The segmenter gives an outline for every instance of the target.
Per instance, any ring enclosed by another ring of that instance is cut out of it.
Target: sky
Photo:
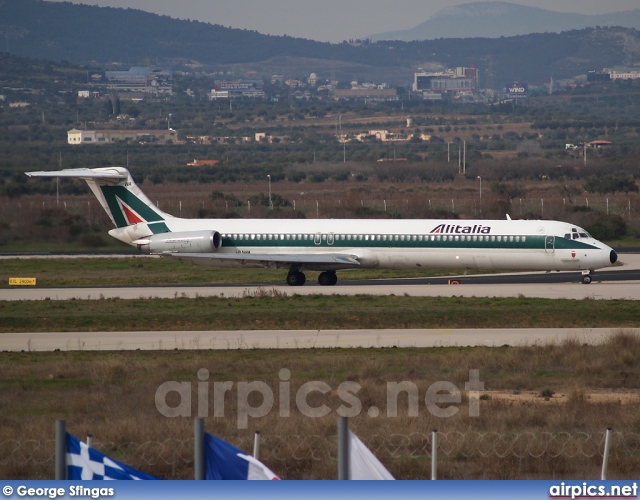
[[[191,19],[236,28],[253,30],[270,35],[285,35],[335,43],[354,38],[363,38],[381,32],[409,29],[425,21],[440,10],[462,3],[474,3],[469,0],[69,0],[73,3],[126,8],[133,8],[181,19]],[[599,14],[636,9],[640,7],[637,0],[510,0],[508,2],[562,12],[589,14]]]

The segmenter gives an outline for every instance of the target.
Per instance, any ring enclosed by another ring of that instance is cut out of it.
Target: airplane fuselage
[[[268,263],[241,259],[255,254],[345,254],[355,256],[360,268],[417,269],[450,269],[587,270],[610,266],[615,260],[612,249],[591,237],[581,229],[569,223],[537,220],[528,221],[516,220],[375,220],[333,219],[329,220],[209,219],[199,220],[171,218],[163,221],[171,233],[192,232],[206,230],[219,232],[222,238],[222,245],[211,260],[180,258],[203,265],[269,267]],[[302,264],[299,269],[322,270],[356,267],[338,264]],[[129,226],[130,244],[144,233],[150,233],[150,228]],[[220,261],[214,257],[232,253],[239,259]],[[190,253],[188,247],[180,251]]]
[[[289,268],[286,282],[294,287],[305,284],[304,270],[322,271],[317,281],[323,285],[333,285],[337,282],[336,271],[351,268],[423,269],[548,270],[582,270],[584,284],[591,281],[590,274],[593,270],[613,265],[617,259],[615,251],[592,237],[583,229],[571,224],[557,221],[525,220],[460,220],[334,219],[182,219],[163,212],[156,207],[136,184],[127,169],[120,167],[91,169],[73,169],[56,172],[28,172],[30,177],[60,177],[85,179],[114,224],[110,235],[145,252],[203,265]]]

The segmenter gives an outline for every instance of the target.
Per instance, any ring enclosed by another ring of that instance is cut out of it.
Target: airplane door
[[[327,244],[329,245],[333,245],[334,243],[334,233],[328,233],[327,236]]]
[[[545,239],[545,249],[547,253],[552,253],[554,252],[555,242],[555,237],[553,236],[546,236]]]
[[[315,236],[314,241],[315,245],[320,245],[322,240],[322,234],[320,233],[316,233]]]

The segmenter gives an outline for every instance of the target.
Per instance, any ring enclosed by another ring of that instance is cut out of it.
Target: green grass
[[[218,268],[181,263],[171,259],[140,257],[121,258],[58,258],[4,259],[0,261],[0,288],[8,288],[8,277],[36,277],[38,286],[46,287],[69,286],[96,286],[190,284],[226,284],[241,283],[284,284],[287,270]],[[463,270],[458,271],[442,270],[414,270],[404,271],[382,270],[350,270],[339,273],[339,280],[375,279],[454,275],[463,274]],[[318,273],[308,272],[307,277],[308,281],[316,280]]]
[[[572,447],[563,448],[566,435],[592,435],[586,450],[596,449],[605,428],[615,422],[615,433],[634,438],[640,431],[637,403],[593,403],[588,395],[615,391],[632,397],[640,388],[640,337],[620,331],[594,347],[570,339],[559,344],[493,348],[487,347],[280,350],[240,349],[219,350],[92,352],[5,352],[0,367],[0,444],[0,477],[7,479],[47,479],[53,477],[53,437],[55,419],[66,419],[69,432],[82,438],[91,432],[97,445],[105,445],[108,453],[134,467],[163,478],[192,479],[193,418],[199,403],[198,369],[206,368],[210,375],[205,384],[208,397],[207,431],[219,436],[245,451],[250,451],[255,429],[262,431],[261,459],[285,479],[335,479],[336,469],[336,410],[344,403],[334,391],[343,381],[356,381],[361,387],[356,394],[364,410],[350,419],[350,428],[364,440],[398,480],[424,478],[431,429],[438,429],[442,442],[439,476],[443,479],[468,479],[598,478],[600,462]],[[479,416],[470,417],[465,396],[456,414],[448,418],[437,417],[427,411],[424,400],[427,389],[436,381],[448,381],[463,391],[471,369],[478,370],[486,390],[535,394],[535,401],[504,402],[494,394],[481,400]],[[263,417],[249,419],[249,429],[238,429],[238,382],[263,381],[275,394],[275,409]],[[186,382],[191,389],[192,416],[170,418],[162,416],[156,406],[156,390],[166,381]],[[640,455],[633,441],[615,440],[610,461],[610,474],[617,479],[635,476],[640,466]],[[398,416],[388,416],[387,382],[413,382],[420,395],[418,415],[409,416],[407,397],[398,397]],[[309,381],[322,381],[334,390],[325,394],[315,393],[308,397],[312,406],[326,405],[332,410],[326,417],[312,418],[302,414],[295,403],[298,390]],[[214,417],[213,382],[230,381],[234,384],[225,399],[224,416]],[[290,416],[281,416],[278,410],[283,389],[278,374],[281,368],[290,369]],[[573,391],[583,395],[561,403],[556,399]],[[382,410],[378,418],[370,418],[366,410],[373,405]],[[550,403],[540,396],[545,390],[554,394]],[[503,452],[510,447],[521,456]],[[623,369],[625,356],[633,361]],[[524,444],[511,441],[518,435]]]
[[[517,298],[459,298],[391,296],[354,296],[347,299],[343,296],[332,295],[288,296],[270,296],[266,294],[260,297],[229,298],[215,297],[160,299],[153,298],[129,300],[115,299],[58,301],[54,300],[37,301],[37,308],[32,301],[0,301],[0,332],[83,331],[212,330],[317,329],[398,328],[449,328],[596,327],[640,327],[640,311],[635,300],[606,301]]]

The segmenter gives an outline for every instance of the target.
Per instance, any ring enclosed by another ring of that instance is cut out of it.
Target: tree
[[[627,193],[640,191],[633,176],[621,173],[615,174],[608,174],[597,176],[590,176],[584,186],[585,190],[592,193],[596,193],[605,194],[609,193],[622,192]]]

